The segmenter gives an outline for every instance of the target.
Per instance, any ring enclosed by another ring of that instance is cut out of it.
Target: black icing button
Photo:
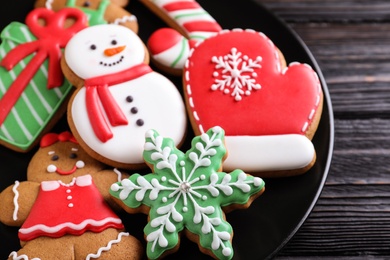
[[[137,125],[139,126],[143,126],[144,125],[144,121],[142,119],[138,119],[136,122]]]
[[[130,96],[130,95],[126,97],[126,101],[130,103],[134,101],[132,100],[134,100],[132,96]]]
[[[134,114],[138,113],[138,108],[136,107],[132,107],[130,111],[131,111],[132,114]]]

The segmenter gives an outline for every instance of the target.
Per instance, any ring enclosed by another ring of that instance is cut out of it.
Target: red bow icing
[[[51,10],[43,8],[37,8],[30,12],[26,19],[26,23],[33,35],[37,37],[36,41],[24,43],[17,46],[9,52],[3,59],[0,64],[8,70],[10,70],[23,59],[33,53],[36,53],[31,60],[11,85],[0,101],[0,125],[2,124],[24,90],[46,59],[49,59],[47,86],[48,89],[61,86],[63,81],[63,76],[60,65],[60,61],[62,54],[61,48],[64,48],[71,37],[79,31],[87,26],[87,16],[81,11],[74,8],[66,8],[62,9],[57,13]],[[74,18],[75,22],[72,26],[65,28],[65,21],[69,18]],[[45,26],[39,25],[39,19],[45,20]]]
[[[104,117],[103,112],[104,111],[109,121],[112,126],[127,125],[128,123],[127,119],[123,112],[111,94],[108,88],[110,86],[119,84],[139,77],[151,72],[153,71],[147,64],[140,64],[120,72],[96,77],[85,80],[86,94],[86,106],[89,119],[96,136],[100,141],[105,142],[112,138],[113,134],[107,122]],[[102,107],[98,104],[100,99]]]

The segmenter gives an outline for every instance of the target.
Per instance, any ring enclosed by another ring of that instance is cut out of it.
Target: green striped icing
[[[72,89],[72,85],[65,79],[61,87],[48,90],[47,87],[48,61],[46,60],[25,89],[22,95],[18,100],[13,108],[0,128],[0,139],[2,143],[7,143],[22,150],[26,150],[30,148],[33,143],[53,117]],[[13,22],[6,27],[1,33],[0,58],[3,59],[7,53],[17,45],[37,40],[31,33],[26,25],[17,22]],[[18,63],[10,72],[0,66],[0,99],[15,79],[28,64],[34,54],[31,54]]]

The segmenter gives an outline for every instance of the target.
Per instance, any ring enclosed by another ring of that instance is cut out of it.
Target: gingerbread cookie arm
[[[157,66],[169,73],[173,74],[180,75],[189,51],[196,42],[199,42],[221,31],[221,27],[211,15],[206,11],[194,0],[187,1],[173,0],[141,0],[149,9],[155,13],[173,29],[171,30],[164,29],[156,31],[150,38],[148,42],[148,46],[152,56],[152,59]]]
[[[113,209],[118,210],[119,208],[117,204],[110,195],[109,190],[112,183],[117,182],[129,177],[129,174],[128,174],[117,169],[112,169],[114,170],[105,170],[93,173],[91,173],[91,175],[93,179],[95,184],[102,195],[104,199]]]
[[[39,189],[39,183],[31,182],[27,181],[21,182],[16,181],[15,183],[4,190],[0,193],[0,204],[2,208],[0,211],[0,222],[10,226],[21,226],[26,219],[38,195]]]

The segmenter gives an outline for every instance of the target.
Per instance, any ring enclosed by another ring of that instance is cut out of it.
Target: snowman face
[[[98,25],[86,28],[75,35],[68,43],[65,50],[65,58],[68,65],[74,73],[83,79],[88,79],[94,77],[101,76],[122,71],[143,62],[145,57],[145,50],[144,45],[140,38],[131,30],[123,26],[108,24],[103,25]]]

